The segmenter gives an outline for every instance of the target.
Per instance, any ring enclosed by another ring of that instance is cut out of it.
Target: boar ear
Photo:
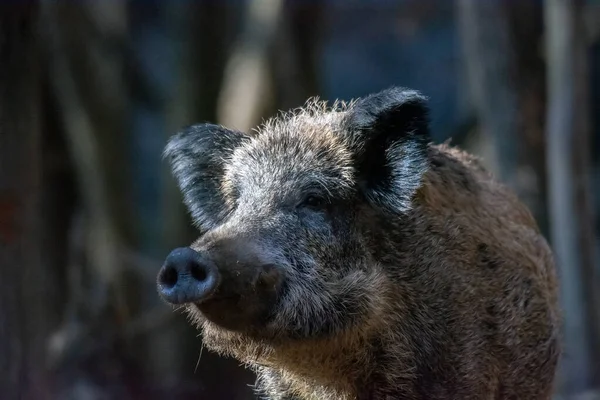
[[[171,137],[164,150],[164,156],[170,163],[173,174],[183,195],[184,202],[192,216],[194,222],[201,230],[207,230],[219,223],[226,215],[228,211],[221,189],[221,185],[224,174],[224,164],[236,148],[249,138],[246,134],[228,129],[221,126],[210,124],[199,124],[188,127]]]
[[[422,177],[428,167],[427,146],[430,139],[427,99],[417,91],[400,88],[391,88],[358,100],[350,107],[345,118],[345,129],[351,136],[351,145],[355,152],[355,164],[359,186],[370,202],[392,212],[405,212],[411,208],[413,195],[421,184]]]

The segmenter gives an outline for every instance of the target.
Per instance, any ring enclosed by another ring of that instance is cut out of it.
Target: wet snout
[[[179,248],[172,251],[166,259],[164,264],[159,272],[157,282],[158,290],[163,299],[172,304],[181,304],[195,302],[200,302],[210,297],[218,287],[221,277],[216,265],[208,258],[190,248]]]
[[[206,245],[198,246],[196,250],[189,248],[174,249],[167,258],[158,275],[157,284],[159,293],[163,299],[172,304],[193,303],[204,316],[218,325],[231,329],[240,329],[264,320],[272,310],[282,285],[283,273],[281,266],[262,248],[256,245],[253,240],[235,239],[223,239]]]

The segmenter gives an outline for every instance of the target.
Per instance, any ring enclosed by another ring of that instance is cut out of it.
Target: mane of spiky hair
[[[337,99],[330,105],[327,100],[321,100],[318,96],[314,96],[307,99],[303,105],[289,110],[280,110],[273,116],[260,123],[253,131],[257,134],[266,131],[271,131],[280,129],[285,125],[309,121],[314,124],[329,125],[333,124],[339,121],[339,114],[347,111],[355,104],[358,99],[347,101]]]

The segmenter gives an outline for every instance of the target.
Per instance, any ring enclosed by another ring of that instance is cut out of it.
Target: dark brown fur
[[[361,232],[359,242],[368,252],[369,268],[363,269],[349,266],[342,278],[359,288],[365,301],[355,311],[356,319],[327,335],[290,335],[282,328],[267,330],[230,331],[208,321],[194,305],[189,306],[190,313],[202,328],[205,344],[210,348],[243,361],[257,371],[259,389],[271,399],[387,399],[424,400],[473,399],[506,400],[511,399],[546,400],[551,398],[552,384],[560,350],[557,287],[552,253],[539,231],[531,214],[512,192],[495,180],[474,157],[447,145],[430,145],[425,148],[428,167],[412,197],[411,207],[393,216],[364,201],[354,201],[352,208],[353,225]],[[309,115],[306,121],[289,125],[315,136],[338,129],[336,117],[325,117],[321,121]],[[212,227],[194,247],[200,249],[222,232]],[[321,301],[320,292],[306,295],[315,304]],[[344,144],[324,138],[322,142],[335,148]],[[231,190],[231,181],[225,178],[222,190],[226,193]],[[280,126],[267,125],[266,132],[283,131]],[[343,309],[351,314],[353,305],[345,305]],[[297,308],[308,307],[298,301]]]

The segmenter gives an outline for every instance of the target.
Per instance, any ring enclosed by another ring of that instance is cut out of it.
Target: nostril
[[[200,265],[196,263],[193,263],[191,267],[191,274],[194,279],[201,282],[207,279],[207,273],[206,268],[205,268]]]
[[[173,267],[169,266],[164,269],[161,273],[160,278],[159,276],[160,283],[164,286],[168,288],[170,288],[174,287],[177,283],[178,279],[178,275],[177,270]]]

